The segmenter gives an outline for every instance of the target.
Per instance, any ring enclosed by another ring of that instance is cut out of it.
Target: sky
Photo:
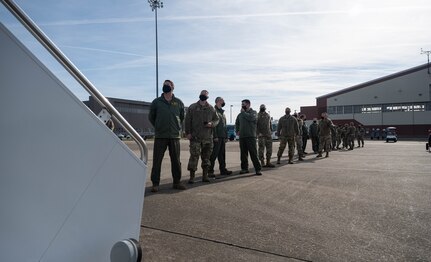
[[[275,120],[282,116],[286,106],[299,112],[301,106],[315,106],[316,97],[427,63],[427,56],[421,50],[431,50],[431,1],[427,0],[378,0],[275,0],[271,1],[263,0],[164,0],[164,7],[158,10],[159,96],[164,78],[175,82],[175,93],[187,106],[197,101],[201,90],[208,90],[211,104],[218,95],[225,99],[227,121],[231,122],[230,109],[234,120],[243,99],[251,99],[251,107],[257,110],[264,103]],[[16,0],[16,2],[104,96],[151,102],[156,96],[156,55],[155,14],[151,9],[147,0],[94,0],[90,1]],[[88,95],[26,31],[4,7],[0,5],[0,20],[82,100],[88,99]]]

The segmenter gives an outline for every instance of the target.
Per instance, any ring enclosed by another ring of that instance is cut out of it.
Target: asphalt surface
[[[254,176],[253,173],[240,175],[239,147],[238,142],[227,142],[227,167],[235,173],[225,177],[219,177],[210,183],[200,182],[201,169],[197,174],[196,183],[184,191],[173,190],[168,152],[163,163],[161,186],[159,193],[150,193],[150,175],[153,143],[149,141],[149,168],[142,220],[140,242],[143,248],[144,261],[431,261],[431,154],[425,151],[425,142],[405,141],[390,143],[375,141],[365,141],[365,148],[356,148],[352,151],[331,151],[329,158],[316,158],[316,154],[308,154],[304,162],[295,162],[291,165],[287,165],[287,150],[282,159],[282,163],[275,168],[263,168],[263,176]],[[188,142],[184,140],[181,145],[183,181],[187,182]],[[275,162],[278,142],[273,143],[273,162]],[[132,142],[127,142],[132,149],[136,150]]]

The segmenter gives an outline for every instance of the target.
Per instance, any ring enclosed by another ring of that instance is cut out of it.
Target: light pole
[[[429,51],[424,51],[421,47],[421,54],[426,54],[428,58],[428,64],[427,62],[428,67],[427,65],[428,69],[428,74],[430,74],[430,66],[429,57],[431,53],[431,51],[427,50]]]
[[[148,0],[148,4],[149,2],[151,9],[152,7],[152,11],[155,11],[155,24],[156,42],[156,97],[158,97],[158,33],[157,16],[157,12],[158,8],[163,8],[163,2],[162,2],[158,0]]]
[[[232,125],[232,111],[233,105],[230,105],[230,122]]]

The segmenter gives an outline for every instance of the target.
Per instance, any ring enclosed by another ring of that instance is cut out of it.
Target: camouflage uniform
[[[304,123],[302,119],[297,118],[298,124],[299,134],[296,136],[295,141],[296,139],[296,144],[298,156],[298,160],[302,161],[304,156],[303,149],[303,138],[302,140],[303,132],[303,127]]]
[[[272,130],[271,119],[270,115],[266,112],[262,111],[264,112],[259,112],[257,116],[257,124],[258,146],[258,156],[262,166],[269,166],[272,154]],[[266,163],[265,165],[264,153],[266,147]]]
[[[336,129],[337,134],[336,135],[336,141],[337,139],[336,148],[339,149],[340,149],[340,147],[342,140],[342,135],[343,129],[341,125],[338,125]]]
[[[358,148],[362,143],[362,147],[364,147],[364,143],[365,129],[363,126],[359,126],[358,129],[358,138],[357,136],[358,142]]]
[[[328,155],[328,152],[330,152],[332,148],[332,143],[331,139],[332,137],[331,130],[333,126],[333,125],[332,121],[328,118],[324,119],[321,119],[319,122],[319,155],[320,157],[323,151],[325,151]]]
[[[295,138],[299,133],[298,121],[294,117],[290,115],[285,115],[280,118],[278,124],[277,133],[279,137],[280,142],[279,149],[277,154],[278,160],[277,162],[279,165],[281,156],[282,156],[287,144],[288,146],[288,150],[289,162],[292,163],[295,147]]]
[[[189,106],[185,119],[185,131],[186,135],[191,134],[192,137],[190,141],[190,158],[188,164],[188,170],[193,172],[197,170],[198,160],[201,155],[202,162],[201,166],[205,175],[207,174],[210,166],[210,158],[213,146],[213,132],[212,128],[205,127],[208,122],[212,122],[213,127],[217,125],[219,121],[219,118],[213,106],[212,106],[207,102],[202,106],[199,101]]]
[[[331,136],[332,150],[335,150],[336,149],[337,139],[337,130],[336,126],[332,126],[331,129]]]
[[[347,132],[348,139],[347,143],[350,150],[353,150],[354,146],[355,136],[356,129],[354,125],[352,124],[348,127]]]
[[[342,129],[342,134],[343,144],[343,148],[348,148],[348,129],[349,127],[347,123],[346,123]]]

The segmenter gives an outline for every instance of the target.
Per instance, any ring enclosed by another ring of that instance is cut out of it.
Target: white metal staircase
[[[4,25],[0,23],[0,184],[0,261],[110,261],[139,261],[140,246],[135,242],[139,237],[147,168],[145,155],[140,159],[110,131],[100,119],[96,116],[9,31]]]

